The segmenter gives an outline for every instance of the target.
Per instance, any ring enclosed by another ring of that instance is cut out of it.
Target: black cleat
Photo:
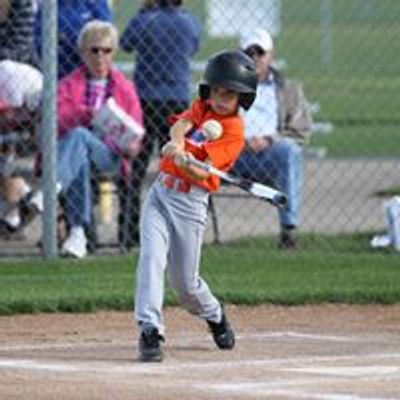
[[[222,317],[221,322],[217,323],[211,321],[207,321],[209,327],[213,337],[214,341],[219,349],[226,350],[230,350],[234,348],[235,342],[235,337],[234,332],[232,328],[225,315],[224,310],[222,310]]]
[[[139,357],[140,361],[145,362],[161,362],[163,358],[163,354],[161,349],[160,342],[164,342],[164,338],[160,335],[157,329],[153,327],[144,330],[141,334],[139,341]]]

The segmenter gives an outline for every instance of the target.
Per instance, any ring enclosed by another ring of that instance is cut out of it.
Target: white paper
[[[111,135],[120,150],[126,150],[130,148],[133,141],[136,141],[142,138],[145,132],[144,128],[132,117],[127,113],[118,105],[113,97],[110,96],[94,117],[92,121],[92,126],[94,129],[96,134],[102,139],[107,135]]]

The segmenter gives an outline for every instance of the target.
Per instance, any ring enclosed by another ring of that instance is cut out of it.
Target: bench
[[[213,236],[213,244],[220,244],[222,243],[221,239],[219,222],[218,217],[218,212],[216,204],[215,199],[219,198],[222,199],[233,199],[231,200],[243,199],[260,201],[258,198],[250,194],[235,186],[224,181],[221,181],[221,188],[219,192],[214,193],[210,195],[209,200],[208,210],[211,220]],[[272,180],[263,183],[274,188],[274,182]]]

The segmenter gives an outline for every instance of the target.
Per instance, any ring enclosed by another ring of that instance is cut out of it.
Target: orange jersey
[[[190,153],[197,159],[203,161],[208,159],[213,166],[221,170],[227,171],[233,166],[244,146],[244,125],[241,117],[237,115],[222,116],[213,112],[206,101],[198,99],[194,101],[191,107],[183,113],[173,117],[175,121],[182,119],[188,120],[192,122],[194,126],[192,130],[188,132],[185,138],[185,151]],[[160,170],[165,173],[172,175],[185,180],[208,191],[213,192],[217,191],[220,186],[220,178],[211,175],[206,179],[201,180],[195,179],[189,175],[181,168],[176,165],[172,159],[164,156],[160,162]],[[198,135],[198,131],[203,123],[211,119],[217,120],[222,125],[223,131],[222,136],[218,139],[214,141],[196,139]]]

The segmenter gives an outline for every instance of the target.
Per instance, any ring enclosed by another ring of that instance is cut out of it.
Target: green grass
[[[400,138],[398,126],[389,124],[389,125],[378,126],[371,124],[366,126],[360,125],[347,125],[335,124],[334,131],[327,135],[322,135],[316,134],[311,137],[311,145],[317,147],[325,147],[328,151],[328,156],[337,157],[400,157]]]
[[[215,294],[225,301],[240,304],[272,303],[277,304],[297,304],[330,302],[353,303],[376,303],[389,304],[400,302],[400,282],[399,255],[392,251],[372,251],[368,246],[368,235],[317,236],[305,234],[302,238],[302,251],[283,253],[275,250],[272,239],[256,238],[236,242],[220,246],[206,246],[203,255],[202,274],[210,284]],[[0,314],[48,312],[87,312],[101,309],[130,310],[133,305],[133,296],[136,256],[96,258],[78,261],[67,260],[47,261],[8,261],[0,264]],[[166,299],[168,305],[177,305],[176,295],[168,289]]]
[[[322,109],[315,119],[332,121],[337,128],[333,135],[313,138],[316,145],[325,147],[328,151],[328,156],[343,157],[353,156],[400,157],[400,136],[397,130],[400,120],[400,47],[399,34],[400,2],[396,0],[337,0],[333,1],[317,0],[282,0],[281,14],[282,18],[282,28],[280,33],[275,39],[276,52],[279,59],[285,60],[288,66],[288,75],[303,82],[307,96],[311,102],[318,102]],[[205,60],[214,52],[227,48],[236,48],[238,44],[238,37],[213,38],[208,35],[206,28],[206,2],[202,0],[186,0],[185,5],[195,13],[203,23],[204,29],[201,49],[194,57],[198,60]],[[122,30],[136,10],[135,2],[128,0],[117,0],[115,4],[115,20],[118,26]],[[328,61],[323,60],[327,49],[322,45],[326,32],[321,27],[322,6],[331,3],[331,23],[328,33],[331,39]],[[120,52],[118,56],[120,60],[131,60],[131,56]],[[252,20],[250,15],[247,28],[251,25]],[[201,77],[194,75],[194,83]]]
[[[400,196],[400,186],[393,187],[381,190],[376,192],[376,195],[381,197],[385,197]]]

